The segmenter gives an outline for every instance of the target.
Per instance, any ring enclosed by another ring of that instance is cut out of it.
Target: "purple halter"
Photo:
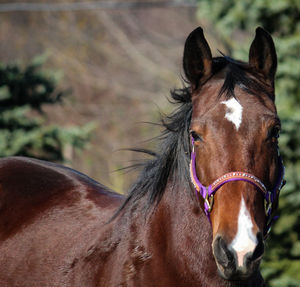
[[[265,212],[267,217],[266,224],[264,232],[265,239],[270,231],[271,226],[274,221],[279,217],[277,216],[272,216],[272,206],[275,199],[278,195],[285,182],[284,177],[284,168],[280,154],[279,157],[280,168],[275,186],[271,191],[268,191],[265,186],[258,178],[251,174],[244,172],[233,172],[227,173],[220,177],[207,187],[201,184],[197,176],[196,171],[196,154],[194,148],[194,140],[192,136],[191,138],[192,148],[190,166],[190,177],[195,189],[196,195],[199,200],[198,195],[199,193],[204,200],[204,211],[208,218],[210,222],[210,213],[212,209],[213,205],[214,195],[220,187],[229,182],[236,181],[242,181],[247,182],[253,185],[262,192],[265,200]]]

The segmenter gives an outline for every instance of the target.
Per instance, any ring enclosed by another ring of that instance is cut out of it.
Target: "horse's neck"
[[[214,286],[211,281],[216,279],[219,284],[219,278],[216,272],[216,265],[213,259],[211,244],[212,240],[212,232],[210,224],[200,207],[199,203],[190,195],[190,191],[182,187],[175,187],[171,184],[169,184],[162,199],[155,212],[149,221],[152,230],[147,234],[152,240],[152,246],[163,246],[160,251],[163,257],[157,260],[161,260],[162,266],[167,266],[172,273],[177,275],[176,281],[178,286],[199,286],[199,282],[205,282],[210,286]],[[207,286],[203,283],[203,286]]]
[[[122,242],[118,257],[126,258],[122,263],[123,274],[121,280],[122,286],[167,286],[199,286],[200,281],[204,287],[203,280],[207,282],[208,286],[223,286],[212,284],[212,278],[216,277],[219,282],[211,250],[211,229],[210,225],[198,204],[190,195],[189,191],[169,184],[159,204],[152,210],[145,214],[145,209],[144,205],[146,198],[142,199],[137,206],[129,206],[123,217],[123,222],[121,225],[122,217],[114,230],[120,230],[122,225],[125,233],[121,235]]]

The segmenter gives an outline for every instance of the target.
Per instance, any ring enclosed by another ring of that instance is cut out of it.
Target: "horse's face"
[[[201,29],[191,33],[185,45],[184,64],[185,72],[193,88],[192,100],[193,111],[190,130],[195,143],[196,161],[196,170],[197,176],[203,185],[207,186],[226,173],[236,171],[246,172],[254,175],[262,181],[268,189],[272,188],[276,181],[278,170],[278,160],[277,141],[280,125],[274,102],[273,80],[276,68],[276,56],[273,42],[270,36],[262,29],[258,29],[250,50],[249,65],[233,62],[213,75],[213,62],[209,48]],[[231,280],[241,280],[249,278],[258,269],[264,250],[263,235],[266,218],[263,194],[255,186],[243,181],[235,181],[224,184],[215,194],[213,207],[210,216],[213,233],[212,249],[219,272],[223,278]],[[243,79],[249,79],[247,87],[243,85]],[[256,91],[252,84],[262,89]],[[232,83],[223,82],[234,79]],[[223,89],[224,93],[219,93]]]

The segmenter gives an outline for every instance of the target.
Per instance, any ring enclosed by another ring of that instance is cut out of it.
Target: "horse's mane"
[[[126,200],[117,212],[114,217],[118,215],[127,205],[137,203],[143,197],[147,196],[147,202],[145,210],[154,205],[158,204],[162,197],[166,188],[168,181],[172,178],[175,182],[192,191],[190,183],[189,174],[190,147],[189,136],[189,130],[192,113],[191,88],[188,86],[181,89],[175,89],[171,91],[171,102],[178,107],[169,115],[162,119],[163,132],[158,138],[160,142],[159,147],[159,152],[154,152],[150,150],[140,149],[132,149],[135,151],[142,152],[153,157],[138,165],[143,168],[137,180],[130,188]],[[234,90],[236,85],[250,94],[255,95],[259,93],[264,92],[270,96],[267,88],[264,83],[257,80],[257,75],[247,63],[234,60],[227,56],[213,58],[212,76],[225,69],[225,79],[222,88],[220,89],[219,96],[223,94],[228,98],[235,97]]]

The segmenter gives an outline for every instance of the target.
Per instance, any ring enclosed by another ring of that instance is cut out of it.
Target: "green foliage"
[[[266,0],[226,0],[222,1],[214,0],[199,0],[198,18],[210,21],[222,41],[226,43],[226,48],[231,56],[247,61],[249,45],[254,36],[254,31],[257,26],[262,26],[272,34],[278,54],[278,68],[276,82],[276,100],[280,116],[282,120],[282,134],[280,140],[280,148],[285,162],[287,183],[282,191],[280,199],[280,217],[273,229],[267,244],[267,248],[262,270],[267,285],[272,287],[285,286],[300,286],[300,155],[300,116],[299,112],[300,104],[300,60],[299,56],[300,50],[300,1],[294,0],[280,0],[276,1]],[[250,32],[248,36],[246,42],[244,35]],[[241,36],[241,31],[245,32]]]
[[[13,155],[35,157],[42,159],[54,161],[60,161],[64,160],[64,152],[66,147],[71,146],[80,149],[84,147],[90,136],[91,129],[93,129],[93,125],[89,124],[83,127],[78,127],[66,128],[53,125],[45,125],[45,115],[42,109],[43,105],[60,103],[67,92],[56,92],[56,81],[53,73],[48,73],[40,69],[45,59],[42,56],[34,59],[30,65],[23,69],[16,65],[0,65],[0,157]]]

